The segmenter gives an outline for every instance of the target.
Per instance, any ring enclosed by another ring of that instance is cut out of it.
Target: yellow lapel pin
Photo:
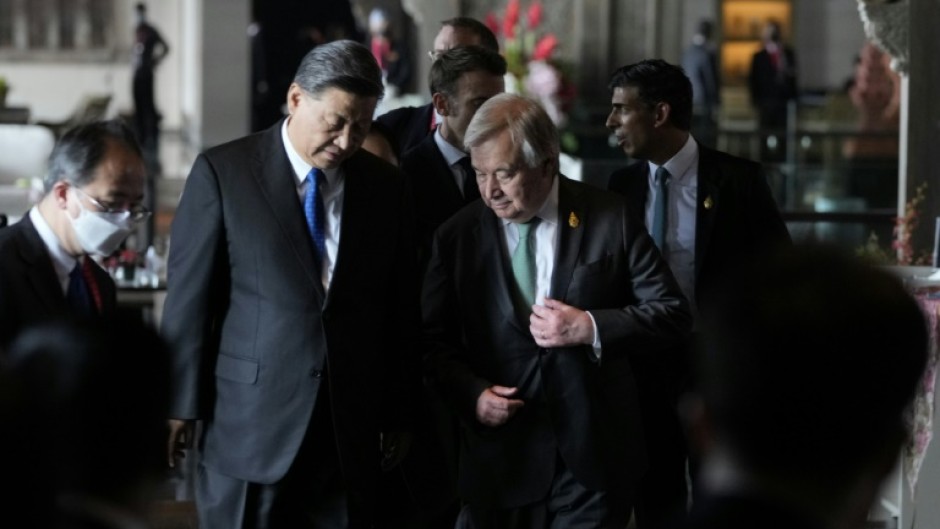
[[[580,220],[576,214],[572,211],[569,215],[568,219],[568,223],[571,228],[577,228],[580,224]]]
[[[709,196],[707,196],[704,201],[703,204],[704,208],[707,210],[713,209],[712,208],[714,204],[713,199]]]

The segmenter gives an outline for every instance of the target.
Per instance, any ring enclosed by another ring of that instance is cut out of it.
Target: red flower
[[[543,13],[541,2],[537,1],[530,4],[527,12],[528,26],[531,29],[535,28],[539,26],[541,22]]]
[[[494,33],[495,35],[499,35],[499,22],[496,16],[493,12],[488,12],[484,20],[484,23],[488,29]]]
[[[504,35],[508,38],[514,38],[515,34],[515,27],[519,19],[520,5],[519,0],[510,0],[507,5],[506,12],[503,24],[504,28]]]
[[[558,44],[558,40],[554,34],[550,33],[541,38],[536,45],[532,55],[532,60],[546,60],[550,58],[554,52]]]

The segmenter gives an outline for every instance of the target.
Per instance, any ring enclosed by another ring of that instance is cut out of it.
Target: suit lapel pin
[[[711,196],[707,196],[704,201],[703,205],[706,210],[711,210],[714,204],[713,200]]]
[[[580,224],[580,220],[576,214],[572,211],[569,215],[568,219],[568,223],[571,228],[577,228]]]

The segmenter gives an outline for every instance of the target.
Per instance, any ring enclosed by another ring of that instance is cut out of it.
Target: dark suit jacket
[[[748,79],[751,102],[758,109],[761,127],[784,127],[786,123],[787,102],[797,96],[795,55],[792,49],[788,47],[783,47],[784,66],[779,72],[774,66],[769,53],[764,47],[753,56]]]
[[[519,315],[512,304],[513,278],[503,240],[501,220],[480,200],[463,209],[438,229],[423,291],[423,308],[428,369],[433,383],[463,420],[458,488],[464,498],[479,505],[515,507],[544,498],[551,484],[558,452],[578,481],[591,490],[609,490],[631,485],[644,470],[644,446],[629,355],[647,352],[651,343],[684,339],[690,325],[688,306],[646,231],[628,212],[627,204],[618,196],[562,177],[559,192],[559,233],[550,295],[576,307],[592,312],[603,344],[602,360],[598,362],[590,346],[544,349],[535,344],[528,327],[528,314]],[[518,387],[525,406],[506,424],[498,428],[483,427],[475,417],[475,406],[481,391],[494,384]]]
[[[317,261],[278,124],[264,131],[208,150],[197,158],[188,178],[173,222],[163,329],[173,348],[173,387],[171,418],[204,419],[203,463],[220,473],[251,482],[270,484],[284,476],[298,452],[321,387],[328,385],[336,444],[347,484],[367,502],[371,500],[379,468],[378,433],[404,427],[403,394],[417,389],[417,364],[405,365],[406,355],[413,351],[418,319],[413,217],[404,175],[392,166],[361,149],[343,164],[345,183],[340,244],[329,294],[324,293]]]
[[[698,307],[708,302],[709,292],[724,272],[743,259],[747,259],[778,244],[790,244],[790,236],[772,196],[760,164],[707,148],[699,144],[698,185],[695,244],[695,295]],[[625,196],[633,209],[638,212],[644,212],[649,190],[649,165],[645,160],[611,173],[608,188]]]
[[[388,112],[375,119],[385,127],[375,129],[386,135],[390,143],[395,150],[399,159],[429,135],[434,130],[431,126],[431,122],[434,111],[433,105],[429,104],[419,107],[402,107]]]
[[[776,501],[755,496],[713,496],[707,495],[696,500],[692,508],[687,521],[676,524],[672,529],[710,529],[714,528],[729,529],[825,529],[825,525],[791,509]]]
[[[429,134],[402,157],[400,166],[403,171],[411,177],[418,230],[418,240],[421,262],[426,262],[429,255],[432,237],[435,230],[455,213],[468,203],[460,192],[450,167],[434,140],[433,134]]]
[[[47,249],[27,214],[17,223],[0,230],[0,345],[5,346],[22,330],[29,326],[68,315],[71,310],[64,295]],[[93,270],[102,300],[101,313],[112,313],[116,307],[116,287],[109,274],[94,263]]]

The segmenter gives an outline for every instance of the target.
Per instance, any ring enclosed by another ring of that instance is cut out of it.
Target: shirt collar
[[[693,163],[698,157],[698,153],[699,149],[697,143],[690,133],[685,144],[673,157],[666,161],[663,165],[669,173],[670,177],[673,182],[681,182],[686,178]],[[649,161],[649,177],[651,184],[655,184],[655,174],[659,166],[651,161]]]
[[[436,144],[448,165],[453,165],[459,162],[464,157],[469,156],[467,153],[454,146],[445,139],[443,137],[440,131],[440,126],[438,126],[434,133],[433,137]]]
[[[50,256],[57,274],[60,277],[68,276],[77,263],[77,259],[66,252],[59,239],[36,206],[29,210],[29,217],[43,242]]]
[[[304,183],[308,174],[313,167],[305,161],[295,149],[290,140],[287,131],[287,126],[290,116],[283,122],[281,129],[281,135],[286,154],[297,179],[297,185],[298,187]],[[341,176],[340,170],[337,168],[333,169],[322,169],[328,184],[332,186]]]
[[[561,176],[556,174],[553,178],[553,183],[550,192],[545,201],[535,216],[539,218],[541,222],[545,222],[557,224],[558,218],[559,190],[559,183]],[[502,219],[504,226],[512,222],[510,219]]]

